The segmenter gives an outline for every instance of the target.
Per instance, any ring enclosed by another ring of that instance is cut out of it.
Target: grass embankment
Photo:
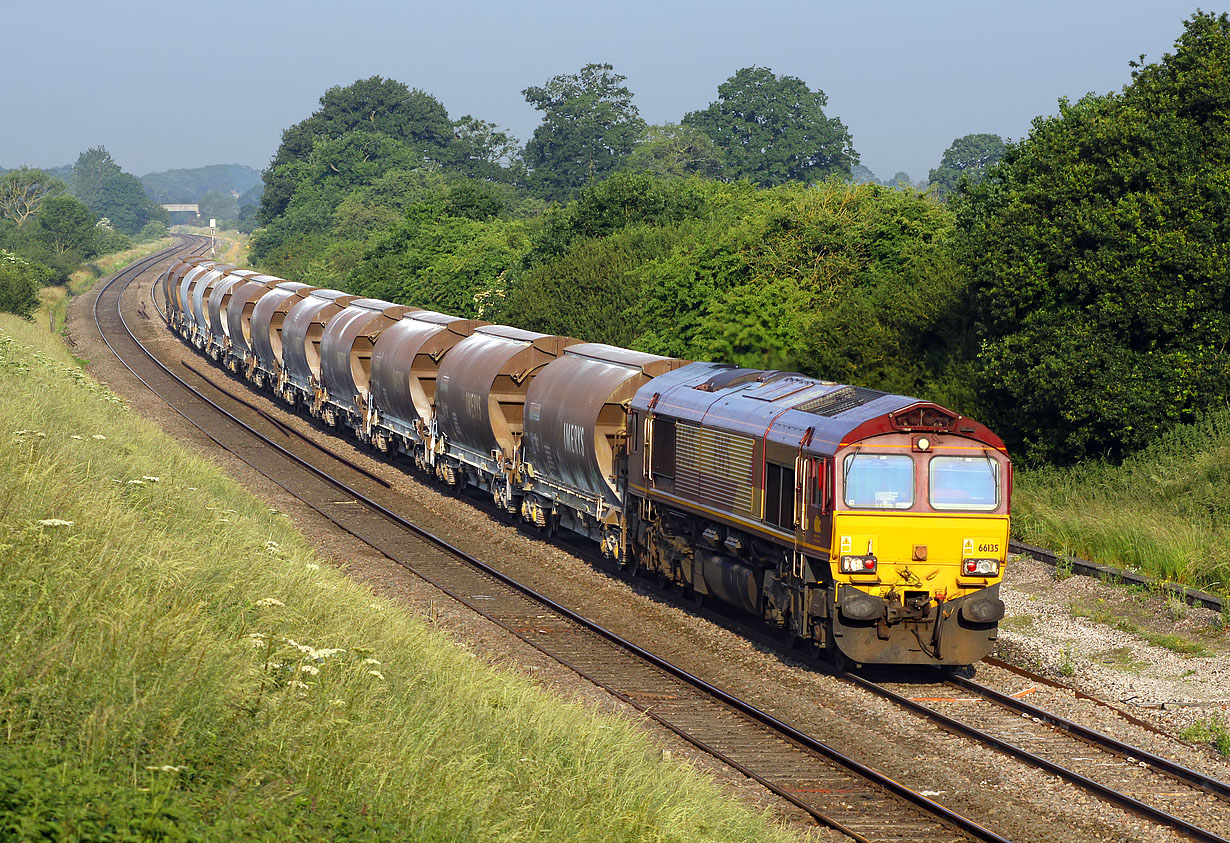
[[[1069,468],[1022,472],[1017,475],[1013,509],[1013,533],[1023,541],[1111,565],[1133,569],[1148,575],[1222,593],[1230,593],[1230,414],[1229,410],[1210,414],[1198,423],[1180,426],[1119,466],[1094,461]]]
[[[6,407],[0,459],[0,838],[77,840],[386,839],[459,840],[787,840],[793,836],[718,793],[712,783],[685,765],[665,763],[635,724],[560,703],[519,676],[501,674],[421,621],[319,561],[286,520],[128,410],[120,400],[86,376],[44,326],[0,316],[0,406]]]
[[[173,245],[174,241],[169,237],[136,245],[131,249],[102,256],[86,263],[71,275],[67,285],[48,286],[40,289],[40,307],[32,317],[36,324],[46,326],[51,330],[62,328],[65,323],[66,309],[70,298],[88,291],[99,278],[111,275],[128,264]],[[54,315],[54,326],[50,319],[49,314]]]

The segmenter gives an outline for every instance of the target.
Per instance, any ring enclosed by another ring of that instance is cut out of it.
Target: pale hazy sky
[[[311,114],[325,88],[373,75],[388,76],[437,96],[454,119],[468,113],[505,127],[524,143],[540,120],[519,91],[592,62],[609,62],[625,77],[643,117],[651,123],[672,122],[715,99],[717,85],[743,66],[756,65],[801,78],[830,97],[826,114],[843,119],[865,164],[883,179],[901,170],[922,180],[954,138],[979,131],[1020,139],[1035,116],[1056,113],[1058,97],[1115,91],[1131,79],[1128,61],[1144,53],[1150,61],[1169,51],[1196,5],[1172,0],[859,0],[800,2],[785,0],[625,0],[603,3],[557,0],[441,2],[282,0],[217,0],[193,3],[62,0],[0,0],[5,77],[0,84],[0,167],[71,164],[86,147],[104,144],[123,168],[135,173],[216,163],[267,164],[284,128]]]

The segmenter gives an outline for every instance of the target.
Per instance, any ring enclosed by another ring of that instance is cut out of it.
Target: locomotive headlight
[[[984,576],[989,577],[999,575],[1000,563],[998,559],[982,558],[978,558],[972,559],[968,558],[963,561],[963,574],[967,576]]]
[[[877,569],[877,558],[870,554],[865,556],[843,555],[840,558],[840,569],[842,573],[849,574],[866,574],[875,573]]]

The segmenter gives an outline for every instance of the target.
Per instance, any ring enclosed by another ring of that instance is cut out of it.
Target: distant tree
[[[237,200],[228,192],[212,189],[199,198],[198,204],[201,217],[206,220],[213,218],[219,220],[232,220],[237,216],[239,207]]]
[[[522,150],[516,138],[498,128],[495,124],[466,115],[454,122],[454,138],[453,151],[455,159],[462,170],[478,177],[499,181],[517,181],[524,177],[524,164]]]
[[[285,211],[298,184],[295,164],[308,162],[318,142],[338,140],[351,133],[378,133],[413,147],[419,152],[421,159],[439,160],[453,141],[453,126],[444,107],[435,97],[391,79],[374,76],[343,87],[330,87],[320,99],[320,107],[309,117],[284,131],[281,143],[269,166],[262,175],[265,185],[258,216],[262,224],[267,224]]]
[[[854,164],[851,169],[851,180],[856,184],[862,184],[871,183],[878,184],[880,183],[874,172],[867,167],[861,164]]]
[[[935,185],[940,196],[945,197],[957,189],[963,179],[967,179],[971,186],[979,183],[989,168],[1002,159],[1006,150],[1006,144],[1000,136],[993,134],[971,134],[956,139],[944,153],[939,167],[930,171],[929,182]]]
[[[123,173],[122,169],[116,164],[111,155],[103,146],[91,148],[80,154],[72,169],[71,187],[72,193],[89,207],[93,208],[101,202],[103,191],[110,182]]]
[[[96,255],[96,243],[98,236],[97,219],[89,208],[74,196],[60,195],[47,198],[42,204],[29,233],[31,240],[54,255],[72,254],[79,260]]]
[[[716,178],[721,175],[724,163],[724,154],[709,136],[694,127],[668,123],[648,126],[626,163],[629,170],[657,175],[688,176],[697,175]]]
[[[1230,162],[1230,86],[1230,16],[1198,13],[1187,21],[1173,51],[1149,66],[1134,65],[1133,80],[1121,92],[1061,102],[1057,116],[1036,118],[1028,137],[1008,148],[993,177],[951,198],[957,216],[959,253],[973,281],[965,299],[981,343],[975,350],[979,387],[988,404],[987,418],[1026,460],[1066,462],[1093,456],[1116,458],[1142,447],[1172,425],[1230,401],[1230,192],[1226,188]]]
[[[706,109],[686,114],[682,122],[705,133],[726,153],[725,174],[731,178],[746,178],[764,185],[777,185],[788,181],[815,182],[834,175],[848,177],[858,158],[846,127],[836,118],[828,118],[823,110],[828,98],[822,90],[811,91],[800,78],[789,76],[778,77],[767,68],[750,67],[742,69],[718,87],[718,99]]]
[[[0,215],[12,221],[19,227],[23,225],[29,217],[37,212],[44,199],[62,193],[67,189],[64,182],[51,177],[43,170],[24,168],[7,171],[0,177]]]
[[[610,64],[587,64],[577,74],[555,76],[542,86],[531,86],[522,91],[527,102],[543,113],[543,121],[535,130],[525,150],[525,159],[530,171],[529,181],[545,198],[566,200],[582,187],[599,179],[616,168],[632,151],[645,126],[632,99],[634,94],[623,84],[627,78],[614,72]]]
[[[151,221],[144,226],[134,239],[138,242],[147,242],[159,239],[167,235],[167,227],[164,223],[157,221]]]
[[[149,221],[167,219],[163,209],[147,197],[140,181],[133,175],[125,172],[116,164],[105,147],[99,146],[83,152],[74,166],[71,183],[72,191],[97,217],[107,217],[116,229],[127,234],[135,234]]]

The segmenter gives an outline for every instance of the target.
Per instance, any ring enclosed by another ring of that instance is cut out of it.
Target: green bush
[[[0,312],[9,313],[29,318],[39,306],[38,291],[43,284],[52,279],[53,273],[47,268],[25,260],[8,251],[0,250]]]
[[[1066,462],[1088,457],[1119,458],[1143,446],[1169,427],[1225,402],[1230,389],[1230,253],[1230,196],[1225,175],[1230,169],[1230,90],[1225,73],[1230,63],[1230,17],[1199,12],[1190,19],[1173,52],[1154,65],[1136,66],[1132,82],[1119,93],[1061,102],[1058,116],[1037,118],[1027,139],[1011,147],[980,185],[955,194],[961,257],[972,276],[967,313],[979,326],[982,344],[977,356],[978,381],[988,418],[1019,456],[1033,462]]]

